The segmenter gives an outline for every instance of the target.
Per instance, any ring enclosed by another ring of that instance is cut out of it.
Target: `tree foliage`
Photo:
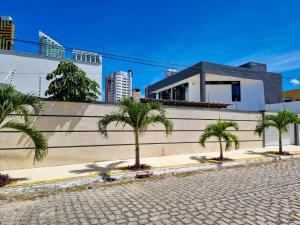
[[[123,98],[119,103],[119,111],[115,112],[106,115],[101,119],[99,120],[98,125],[100,133],[107,137],[107,128],[110,123],[116,122],[116,125],[121,124],[123,128],[127,125],[133,128],[133,131],[135,139],[135,149],[136,157],[135,168],[140,168],[139,147],[139,135],[146,131],[150,125],[158,124],[162,124],[164,127],[167,135],[171,133],[173,128],[173,124],[165,115],[165,111],[164,106],[160,103],[154,102],[144,103],[136,102],[129,98]]]
[[[40,114],[42,109],[42,105],[41,101],[37,97],[32,94],[24,94],[16,91],[14,87],[10,85],[0,87],[0,129],[14,129],[22,132],[26,134],[31,138],[34,143],[35,147],[34,157],[34,161],[40,161],[46,156],[48,152],[47,143],[43,135],[33,127],[32,122],[33,122],[31,118],[30,120],[31,108],[36,115]],[[23,118],[23,120],[19,118]]]
[[[49,86],[47,91],[45,93],[46,96],[51,96],[52,99],[66,101],[73,101],[77,102],[82,101],[95,101],[100,96],[99,86],[96,82],[87,77],[85,72],[79,68],[73,63],[69,61],[62,61],[53,72],[49,73],[45,78],[52,81]]]
[[[264,131],[267,128],[272,127],[278,130],[279,138],[279,153],[281,154],[283,153],[282,146],[282,133],[288,132],[289,126],[289,125],[294,124],[299,124],[300,122],[300,121],[296,113],[291,112],[287,111],[283,110],[285,111],[280,111],[275,115],[266,115],[262,120],[256,127],[255,133],[259,134],[261,137],[261,135]]]
[[[239,130],[238,124],[236,122],[230,121],[222,121],[220,120],[215,123],[208,125],[205,129],[199,140],[199,143],[204,147],[205,147],[205,143],[208,139],[212,137],[216,137],[219,143],[220,147],[220,160],[223,160],[223,151],[222,142],[224,139],[225,143],[225,151],[230,150],[234,144],[235,149],[239,149],[239,141],[238,137],[229,131],[228,132],[228,128],[232,128],[237,131]]]

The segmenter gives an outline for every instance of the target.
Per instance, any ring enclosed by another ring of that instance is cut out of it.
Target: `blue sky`
[[[66,46],[138,57],[144,57],[173,62],[178,64],[191,65],[200,61],[207,61],[230,65],[238,65],[250,61],[267,63],[270,71],[281,72],[285,78],[283,82],[284,89],[300,88],[300,1],[284,0],[247,1],[241,0],[213,0],[209,1],[195,0],[114,0],[83,1],[55,0],[50,1],[16,0],[13,5],[6,0],[0,0],[0,15],[12,15],[16,28],[16,38],[23,39],[37,40],[38,30],[42,31]],[[103,76],[115,71],[132,69],[134,73],[133,86],[144,89],[146,85],[163,78],[164,69],[120,61],[116,61],[103,58]]]

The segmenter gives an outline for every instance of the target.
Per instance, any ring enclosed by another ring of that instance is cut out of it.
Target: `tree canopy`
[[[232,128],[236,131],[240,130],[239,129],[238,125],[236,122],[230,121],[223,121],[219,119],[216,123],[211,124],[206,127],[204,131],[199,140],[199,143],[204,147],[205,147],[205,143],[208,139],[212,137],[216,137],[219,142],[220,150],[220,155],[219,159],[223,161],[223,153],[222,140],[226,141],[225,142],[225,151],[230,150],[234,144],[235,149],[239,149],[239,140],[237,136],[228,130],[228,128]]]
[[[99,89],[99,85],[94,81],[87,77],[85,72],[73,63],[69,61],[61,61],[55,70],[47,75],[46,79],[52,81],[49,86],[47,92],[46,90],[45,95],[55,100],[70,101],[75,101],[77,102],[82,101],[94,101],[98,99],[101,93]]]

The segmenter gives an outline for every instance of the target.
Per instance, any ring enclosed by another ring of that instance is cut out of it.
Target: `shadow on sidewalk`
[[[76,170],[71,170],[68,172],[73,173],[79,174],[86,173],[97,173],[104,178],[103,179],[103,180],[108,181],[112,181],[114,180],[109,173],[110,172],[118,168],[117,167],[117,166],[127,161],[119,161],[117,162],[111,163],[106,166],[99,166],[95,164],[88,164],[86,169]]]
[[[200,156],[202,157],[196,156],[191,156],[190,159],[194,160],[201,163],[205,163],[210,162],[208,158],[205,156]]]
[[[278,158],[278,156],[274,155],[274,151],[259,152],[251,151],[247,151],[246,154],[253,155],[257,155],[273,158]]]

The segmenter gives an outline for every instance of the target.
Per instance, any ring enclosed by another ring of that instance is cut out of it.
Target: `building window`
[[[171,96],[171,90],[169,89],[166,90],[161,92],[159,92],[159,99],[161,99],[168,100],[172,98],[170,98]]]
[[[186,88],[188,88],[188,83],[187,83],[180,85],[173,88],[172,93],[173,91],[173,97],[172,95],[173,100],[186,100],[185,91],[186,93]]]
[[[240,87],[240,83],[239,81],[237,82],[232,82],[232,101],[241,101],[241,92]]]

